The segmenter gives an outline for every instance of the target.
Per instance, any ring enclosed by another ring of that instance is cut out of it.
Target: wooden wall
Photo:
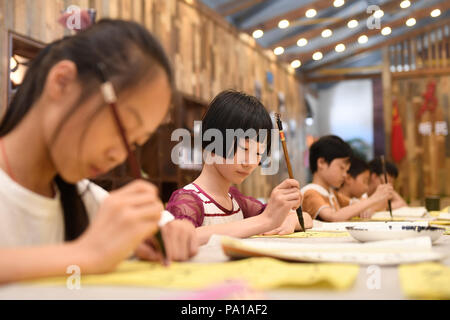
[[[286,111],[282,118],[289,120],[294,120],[298,127],[302,127],[304,111],[302,89],[293,72],[287,65],[277,63],[272,53],[261,49],[250,36],[238,32],[221,17],[196,1],[169,0],[0,0],[0,116],[5,109],[6,93],[7,47],[7,30],[12,30],[16,32],[47,43],[68,33],[56,22],[62,11],[70,5],[77,5],[83,8],[96,8],[98,20],[106,17],[137,21],[144,25],[158,37],[171,57],[176,74],[176,85],[182,92],[207,102],[222,90],[230,88],[238,89],[253,94],[256,80],[262,83],[262,100],[268,109],[275,111],[278,105],[277,98],[278,92],[283,92],[286,100]],[[286,174],[283,170],[278,177],[260,177],[257,173],[243,185],[244,191],[255,196],[262,197],[267,196],[272,184],[278,183]],[[294,169],[299,180],[304,176],[300,157]],[[273,87],[266,83],[266,71],[271,71],[274,77]],[[302,141],[292,140],[291,149],[298,150]]]
[[[450,196],[450,137],[436,131],[436,122],[446,122],[448,127],[450,120],[450,75],[448,76],[402,79],[394,79],[392,86],[392,98],[398,101],[399,112],[401,117],[407,155],[400,165],[399,186],[403,195],[412,201],[420,200],[429,195]],[[419,111],[424,101],[423,95],[427,90],[427,86],[430,81],[435,81],[436,87],[437,108],[434,112],[426,111],[419,117]],[[419,126],[427,123],[431,125],[430,135],[419,131]]]
[[[425,30],[421,33],[408,37],[391,46],[384,48],[383,53],[383,89],[384,117],[386,145],[386,155],[390,156],[392,109],[393,101],[398,101],[399,113],[401,118],[407,154],[404,160],[400,164],[400,175],[397,183],[402,195],[413,203],[419,203],[428,195],[450,196],[450,137],[440,132],[436,132],[436,122],[445,123],[448,131],[450,122],[450,25],[448,20],[443,20],[441,24]],[[437,108],[433,111],[419,112],[424,103],[424,95],[427,90],[427,85],[433,81],[436,85],[435,96],[437,100]],[[430,133],[419,132],[419,127],[430,126]]]

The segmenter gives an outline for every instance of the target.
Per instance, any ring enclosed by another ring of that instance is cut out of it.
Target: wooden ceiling
[[[284,0],[201,0],[206,4],[211,7],[242,31],[252,35],[255,30],[260,30],[264,33],[261,38],[255,39],[258,43],[269,50],[273,50],[278,47],[282,47],[285,51],[277,58],[289,63],[295,60],[301,61],[301,65],[297,70],[301,73],[310,74],[323,68],[336,66],[361,53],[374,53],[383,47],[393,43],[436,24],[443,24],[449,37],[450,1],[446,0],[409,0],[409,6],[405,8],[400,7],[408,3],[403,0],[340,0],[341,4],[338,8],[333,5],[335,0],[306,0],[302,1]],[[381,29],[385,27],[390,27],[392,31],[388,36],[381,35],[380,29],[370,29],[367,22],[373,21],[374,9],[381,9],[384,14],[379,20]],[[305,13],[311,9],[315,9],[317,13],[313,18],[306,18]],[[323,38],[322,31],[326,29],[330,29],[333,33],[329,38]],[[316,62],[312,57],[315,52],[321,52],[324,57]],[[303,37],[308,41],[305,46],[299,47],[296,42]],[[278,24],[283,20],[289,21],[289,27],[281,29]],[[350,20],[358,20],[358,25],[353,28],[346,26]],[[363,35],[368,37],[367,43],[360,44],[357,39]],[[437,17],[431,17],[431,12],[437,8],[442,13]],[[342,52],[337,52],[335,47],[339,44],[343,44],[345,48]],[[414,26],[407,26],[406,21],[411,18],[415,18]],[[369,59],[367,63],[373,65],[373,59]]]

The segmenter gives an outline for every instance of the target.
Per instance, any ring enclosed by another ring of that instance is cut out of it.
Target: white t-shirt
[[[52,199],[35,193],[21,186],[11,179],[4,171],[0,169],[0,247],[8,247],[57,244],[64,242],[64,225],[63,212],[60,200],[60,196],[56,187],[56,196]],[[108,196],[108,192],[97,185],[87,180],[81,180],[77,185],[88,214],[90,220],[92,220],[104,199]]]

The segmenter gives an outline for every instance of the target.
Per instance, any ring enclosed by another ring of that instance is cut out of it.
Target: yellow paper
[[[309,287],[337,289],[341,290],[349,288],[354,282],[359,270],[358,265],[344,264],[323,264],[289,263],[270,258],[252,258],[242,260],[219,263],[202,264],[196,263],[172,263],[170,267],[164,267],[157,263],[153,263],[137,261],[130,261],[122,263],[115,272],[103,275],[86,275],[81,277],[81,285],[142,286],[175,289],[201,289],[230,280],[245,280],[253,289],[270,289],[282,287]],[[52,278],[33,282],[40,285],[66,285],[67,278]]]
[[[372,217],[369,219],[363,219],[359,217],[354,217],[349,221],[364,221],[368,222],[373,221],[393,221],[400,222],[409,221],[409,220],[402,217],[392,217],[394,218],[386,217]]]
[[[429,211],[429,214],[434,217],[438,217],[441,213],[449,213],[450,211],[450,206],[445,208],[440,211]]]
[[[450,221],[446,220],[436,220],[434,221],[430,221],[429,224],[432,225],[450,225]]]
[[[446,227],[446,232],[445,230],[444,235],[450,235],[450,227]]]
[[[372,221],[400,221],[398,222],[411,221],[402,217],[395,217],[391,218],[387,217],[373,217],[369,219]]]
[[[403,265],[399,267],[399,274],[401,285],[406,296],[413,299],[450,299],[450,267],[437,263],[423,263],[419,264]]]
[[[259,235],[251,237],[253,238],[324,238],[331,237],[329,238],[338,237],[349,237],[350,235],[348,232],[344,231],[329,232],[311,231],[308,231],[304,232],[298,232],[286,235]]]
[[[429,211],[429,214],[433,217],[438,217],[441,213],[441,211]]]

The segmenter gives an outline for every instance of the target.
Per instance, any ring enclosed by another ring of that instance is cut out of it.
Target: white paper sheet
[[[343,222],[323,222],[315,220],[313,222],[313,227],[310,231],[321,231],[325,232],[342,231],[347,231],[346,227],[364,227],[368,226],[372,227],[377,226],[384,226],[388,225],[397,226],[409,225],[418,226],[428,226],[428,221],[415,221],[409,222],[411,221],[405,222],[396,221],[378,222],[355,222],[351,221]]]
[[[410,217],[419,218],[426,217],[427,215],[427,211],[425,207],[403,207],[391,211],[394,217]],[[388,211],[380,211],[382,212],[377,212],[371,217],[374,218],[390,218],[390,212]]]
[[[366,243],[320,243],[316,244],[306,243],[293,243],[270,241],[257,241],[254,239],[246,239],[242,240],[228,237],[222,238],[222,247],[225,253],[231,257],[240,258],[255,256],[267,256],[287,260],[309,262],[331,262],[367,264],[388,265],[395,265],[405,263],[414,263],[428,261],[440,260],[444,258],[444,254],[432,250],[432,244],[429,237],[414,238],[402,240],[382,241]]]

